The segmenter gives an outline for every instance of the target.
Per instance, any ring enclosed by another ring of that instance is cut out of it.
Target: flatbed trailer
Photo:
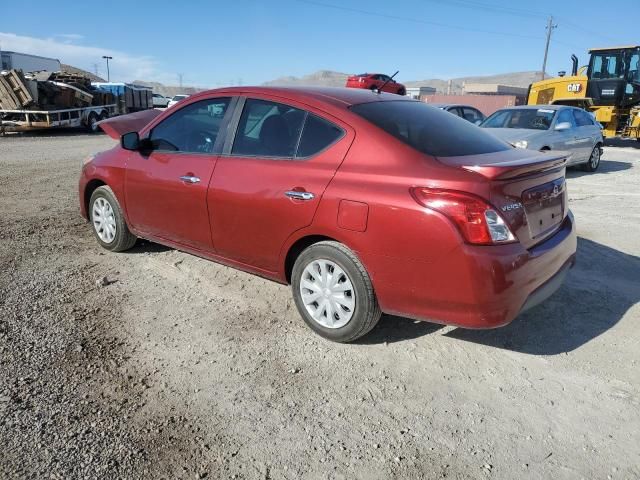
[[[66,109],[46,110],[8,110],[0,109],[0,135],[9,132],[21,132],[59,128],[83,127],[90,131],[98,131],[97,122],[119,114],[117,103],[108,105],[92,106]]]

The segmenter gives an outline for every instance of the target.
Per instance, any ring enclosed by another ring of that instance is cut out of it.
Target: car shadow
[[[632,168],[632,163],[628,162],[609,160],[603,158],[598,169],[594,172],[588,172],[580,169],[580,166],[574,166],[567,168],[566,177],[570,179],[573,178],[578,178],[584,176],[590,176],[613,173],[623,171]]]
[[[604,144],[605,147],[609,146],[614,147],[627,148],[631,148],[640,149],[640,141],[633,139],[629,139],[612,138],[608,139],[605,139]]]
[[[640,301],[640,258],[583,238],[578,238],[577,262],[561,289],[544,303],[521,315],[508,326],[492,330],[471,330],[459,328],[444,334],[449,337],[484,345],[535,355],[555,355],[572,351],[587,343],[616,325],[630,308]]]
[[[136,243],[134,247],[121,253],[130,254],[160,253],[172,250],[174,250],[173,248],[156,243],[146,240],[139,239]]]
[[[383,314],[380,320],[373,330],[363,337],[357,340],[355,343],[365,345],[392,343],[414,339],[422,336],[432,334],[445,326],[443,325],[391,315]]]

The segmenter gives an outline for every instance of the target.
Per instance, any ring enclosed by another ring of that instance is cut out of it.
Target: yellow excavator
[[[589,49],[590,58],[589,63],[578,71],[578,58],[573,54],[571,58],[573,63],[571,75],[567,76],[561,71],[558,77],[543,80],[531,84],[528,97],[528,105],[557,104],[577,106],[593,113],[597,121],[603,125],[603,135],[609,138],[613,137],[634,138],[640,141],[640,45],[617,47]]]

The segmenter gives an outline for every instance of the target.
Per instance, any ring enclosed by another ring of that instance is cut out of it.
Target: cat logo
[[[568,92],[577,93],[581,91],[582,89],[582,84],[580,83],[571,83],[567,85],[567,90]]]

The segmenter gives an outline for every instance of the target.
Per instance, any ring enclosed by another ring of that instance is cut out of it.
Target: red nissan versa
[[[363,73],[365,74],[354,75],[347,78],[346,87],[350,88],[354,88],[374,90],[380,89],[382,86],[382,91],[402,95],[406,95],[406,88],[404,85],[397,82],[387,75],[379,74]]]
[[[564,175],[566,160],[562,153],[541,153],[511,147],[465,120],[426,104],[394,95],[354,89],[237,87],[198,93],[165,112],[150,110],[102,121],[102,129],[122,143],[87,160],[78,183],[81,214],[90,221],[98,243],[111,252],[129,249],[141,237],[293,286],[294,301],[305,322],[320,335],[335,341],[350,342],[372,330],[382,312],[469,328],[491,328],[508,324],[521,312],[544,300],[558,289],[575,259],[576,239],[573,216],[568,209]]]

